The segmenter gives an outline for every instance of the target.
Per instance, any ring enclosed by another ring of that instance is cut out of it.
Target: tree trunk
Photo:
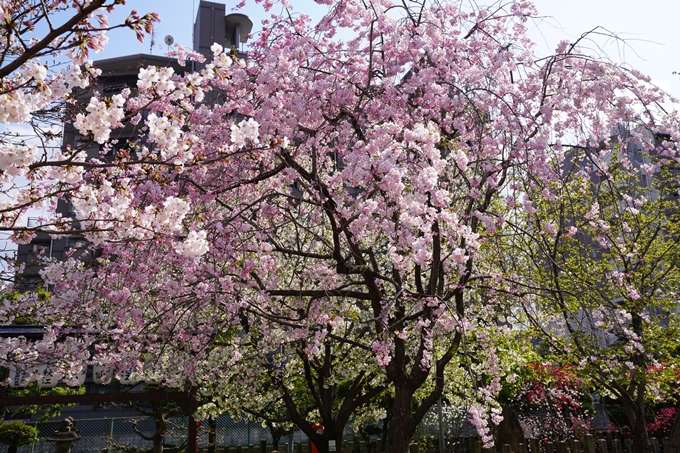
[[[680,453],[680,403],[676,407],[677,411],[675,420],[672,428],[669,434],[669,451],[665,453]]]
[[[644,401],[640,404],[635,404],[634,400],[627,400],[622,398],[620,400],[624,408],[628,420],[630,424],[631,430],[634,437],[635,451],[638,453],[651,453],[651,446],[649,440],[645,418]]]
[[[413,419],[412,404],[413,392],[408,385],[395,383],[395,395],[392,406],[390,410],[391,416],[387,429],[387,446],[386,451],[390,453],[408,453],[409,445],[414,434],[417,425]]]
[[[345,424],[339,425],[340,424],[335,424],[328,427],[324,427],[322,434],[318,435],[317,442],[312,441],[317,448],[320,453],[329,453],[329,441],[334,440],[336,444],[336,450],[337,452],[341,451],[342,446],[342,442]]]
[[[500,424],[496,426],[495,433],[495,442],[497,446],[501,446],[505,444],[511,445],[512,451],[520,451],[520,444],[526,444],[526,440],[517,414],[507,405],[502,405],[502,413],[503,419]]]
[[[153,401],[153,407],[155,423],[155,430],[153,438],[153,453],[163,453],[164,443],[164,437],[167,430],[167,424],[161,403],[162,402],[157,401]]]
[[[632,427],[632,431],[634,436],[635,451],[641,453],[650,453],[652,452],[648,434],[645,420],[641,416],[636,422],[635,427]]]
[[[164,437],[163,435],[155,434],[154,436],[154,440],[153,453],[163,453],[163,449]]]

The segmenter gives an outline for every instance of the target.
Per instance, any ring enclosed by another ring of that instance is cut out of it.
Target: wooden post
[[[502,447],[502,453],[512,453],[512,450],[510,444],[504,444]]]
[[[448,438],[448,446],[447,448],[448,452],[453,453],[458,453],[461,451],[460,448],[460,438]],[[446,440],[445,443],[446,445]]]
[[[568,453],[567,443],[563,441],[559,442],[558,441],[557,448],[558,453]]]
[[[581,444],[577,441],[572,439],[570,447],[571,449],[571,453],[581,453]]]
[[[598,439],[597,444],[599,449],[601,453],[607,453],[608,451],[607,440],[605,439]]]
[[[197,427],[196,421],[193,415],[197,408],[196,392],[196,388],[192,387],[190,391],[189,398],[189,407],[187,436],[187,453],[196,453],[198,450]]]
[[[417,443],[413,443],[409,445],[409,453],[418,453],[419,449],[419,448]]]
[[[254,453],[254,446],[253,444],[249,444],[248,447],[248,453]]]
[[[243,446],[240,445],[236,446],[236,453],[242,453],[242,447]]]
[[[534,438],[533,438],[529,440],[530,444],[530,449],[531,453],[540,453],[540,448],[538,439]]]
[[[612,445],[613,447],[614,453],[623,453],[622,451],[622,447],[620,439],[613,439]]]
[[[209,417],[209,442],[208,453],[217,453],[217,419],[214,417]]]
[[[657,438],[653,437],[651,438],[650,439],[650,443],[652,450],[653,453],[660,453],[660,448],[659,443]]]
[[[261,440],[260,443],[260,453],[267,453],[267,444],[266,440]]]
[[[528,449],[527,445],[523,443],[518,443],[519,453],[528,453]]]
[[[544,446],[546,453],[554,453],[554,446],[552,442],[546,442],[544,445]]]
[[[627,453],[634,453],[634,443],[632,439],[625,439],[624,443],[625,445],[625,449]]]
[[[585,453],[595,453],[595,444],[594,439],[592,435],[588,434],[585,439],[585,446],[584,444]]]

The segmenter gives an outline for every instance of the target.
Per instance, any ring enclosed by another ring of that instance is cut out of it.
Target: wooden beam
[[[77,395],[30,396],[22,397],[4,397],[0,398],[0,406],[11,406],[32,405],[55,404],[84,403],[98,403],[115,402],[138,401],[161,401],[165,400],[180,401],[188,401],[191,397],[188,392],[140,392],[138,393],[104,393]]]

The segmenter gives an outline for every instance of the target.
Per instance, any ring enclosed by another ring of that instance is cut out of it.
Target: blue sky
[[[680,15],[680,1],[673,0],[552,0],[534,0],[543,19],[536,20],[532,26],[532,36],[539,45],[540,53],[546,54],[562,39],[573,40],[585,32],[600,25],[627,41],[600,39],[599,44],[610,58],[641,70],[652,76],[659,85],[676,96],[680,98],[680,76],[672,75],[672,71],[680,71],[680,29],[677,25],[677,19]],[[135,9],[140,12],[157,11],[163,20],[156,28],[156,45],[152,53],[161,55],[165,51],[159,48],[165,35],[172,35],[176,42],[191,47],[193,22],[199,0],[128,0],[127,5],[118,8],[117,18],[121,21],[130,10]],[[140,44],[131,32],[122,30],[110,33],[109,47],[101,54],[93,55],[94,59],[99,59],[138,53],[150,53],[150,39]],[[289,0],[295,9],[317,17],[327,8],[315,4],[312,0]],[[253,0],[248,0],[245,8],[240,11],[249,15],[255,23],[254,32],[258,31],[260,21],[266,16]],[[228,12],[237,0],[215,0],[228,6]]]

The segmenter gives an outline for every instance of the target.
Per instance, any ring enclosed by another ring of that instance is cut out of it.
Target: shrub
[[[14,422],[0,424],[0,443],[18,447],[21,446],[30,444],[38,440],[38,430],[34,427],[18,421],[12,421]]]

